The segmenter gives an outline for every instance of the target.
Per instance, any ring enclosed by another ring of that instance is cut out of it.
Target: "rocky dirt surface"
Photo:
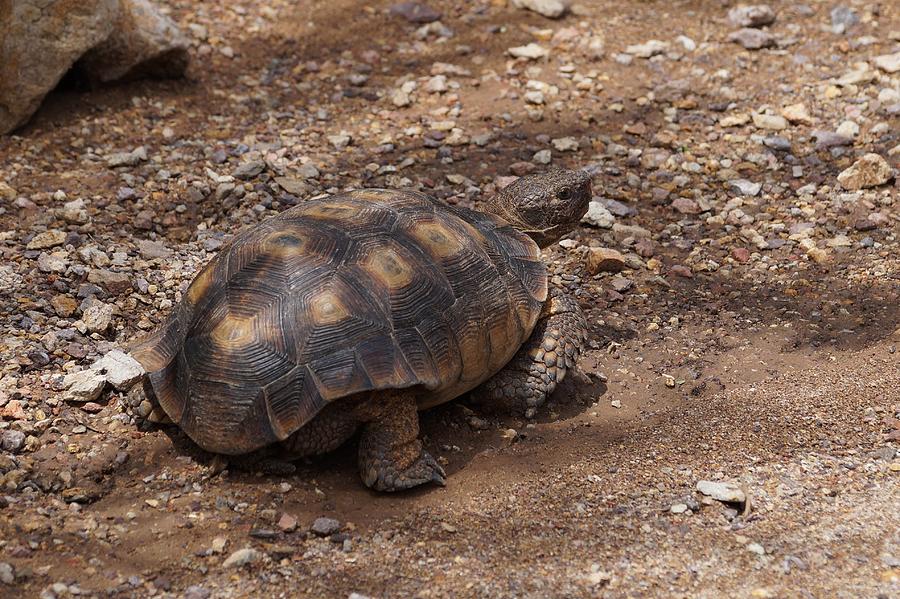
[[[900,183],[900,7],[890,2],[776,2],[749,10],[721,1],[580,2],[556,19],[499,0],[434,2],[430,7],[344,0],[287,2],[169,0],[163,7],[192,38],[190,78],[89,89],[72,77],[50,97],[28,127],[0,141],[0,563],[0,596],[9,597],[587,597],[896,597],[900,592]],[[591,322],[591,348],[580,361],[584,376],[570,376],[534,421],[480,413],[461,400],[423,415],[426,446],[447,466],[449,485],[392,496],[375,495],[359,484],[351,446],[283,475],[225,470],[175,429],[144,422],[147,407],[127,391],[127,373],[92,387],[67,377],[151,330],[163,319],[197,270],[234,232],[318,194],[364,186],[416,188],[454,203],[474,207],[511,178],[549,165],[592,168],[596,200],[583,226],[545,253],[555,277],[577,295]],[[555,15],[558,2],[516,1]]]

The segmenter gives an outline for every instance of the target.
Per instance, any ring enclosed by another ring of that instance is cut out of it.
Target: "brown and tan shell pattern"
[[[365,391],[418,386],[422,388],[420,407],[432,406],[467,392],[504,366],[532,331],[547,295],[547,275],[535,242],[495,216],[449,207],[423,194],[390,190],[360,190],[304,203],[239,234],[196,277],[164,326],[132,351],[148,372],[150,383],[163,409],[190,437],[207,450],[229,454],[244,453],[285,438],[313,418],[327,403]]]

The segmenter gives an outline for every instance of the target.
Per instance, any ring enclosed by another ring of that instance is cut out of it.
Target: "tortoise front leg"
[[[560,290],[553,288],[540,318],[531,336],[506,366],[499,372],[471,393],[474,402],[489,407],[499,405],[531,418],[564,378],[569,369],[573,369],[587,341],[587,323],[577,301]]]
[[[375,397],[360,404],[357,414],[365,423],[359,445],[359,466],[361,477],[366,485],[378,491],[398,491],[431,482],[444,486],[446,478],[444,470],[424,448],[419,438],[419,419],[415,394],[408,390],[386,391],[387,396],[383,398]]]

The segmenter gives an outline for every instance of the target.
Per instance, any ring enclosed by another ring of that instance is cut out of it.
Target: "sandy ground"
[[[900,597],[900,266],[900,204],[896,177],[851,190],[836,178],[865,153],[876,153],[896,172],[900,150],[900,76],[876,58],[900,52],[900,11],[890,3],[848,3],[858,22],[836,33],[835,4],[775,2],[770,48],[749,51],[730,41],[729,2],[582,2],[560,21],[494,2],[437,2],[441,24],[411,24],[382,2],[204,2],[184,0],[163,3],[194,40],[192,75],[184,81],[146,81],[89,90],[73,75],[49,98],[30,126],[0,141],[0,310],[5,314],[0,335],[0,596],[7,597],[481,597]],[[90,403],[69,401],[61,377],[138,338],[161,322],[195,272],[233,232],[319,193],[364,186],[421,188],[451,203],[476,207],[507,176],[541,169],[547,163],[593,169],[596,199],[610,210],[545,253],[552,273],[578,297],[591,322],[591,349],[534,421],[479,412],[462,399],[422,415],[425,444],[447,466],[449,485],[396,495],[369,493],[357,479],[353,443],[286,476],[237,471],[211,475],[211,459],[174,428],[145,423],[125,392],[109,390]],[[586,256],[598,247],[621,250],[628,266],[619,273],[591,272]],[[731,482],[747,500],[722,504],[695,489],[703,481]],[[512,59],[507,50],[535,42],[550,52],[544,59]],[[321,517],[335,519],[326,535],[310,529]],[[655,38],[668,46],[632,48]]]

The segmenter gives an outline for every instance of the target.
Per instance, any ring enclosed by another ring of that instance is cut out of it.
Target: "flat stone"
[[[812,131],[812,137],[816,140],[816,149],[828,149],[834,147],[838,147],[852,145],[853,141],[852,138],[847,137],[836,132],[819,130]]]
[[[238,568],[250,565],[261,560],[264,554],[253,548],[247,547],[238,550],[232,553],[222,564],[224,568]]]
[[[743,28],[729,34],[727,40],[736,43],[749,50],[757,50],[775,45],[775,38],[768,32],[753,28]]]
[[[66,233],[60,230],[52,229],[36,234],[26,246],[26,249],[32,250],[45,249],[63,244],[66,238]]]
[[[763,144],[767,147],[774,150],[782,152],[787,152],[791,150],[791,142],[786,137],[774,135],[772,136],[766,136],[763,140]]]
[[[591,274],[596,274],[602,272],[619,272],[627,267],[627,263],[625,257],[619,251],[610,248],[594,247],[589,248],[587,265],[588,269]]]
[[[507,50],[510,55],[517,58],[524,58],[532,60],[535,60],[549,56],[550,52],[545,48],[533,42],[524,46],[512,47]]]
[[[173,252],[161,243],[156,241],[145,239],[139,239],[137,243],[138,250],[142,258],[149,260],[151,259],[164,258],[171,256]]]
[[[114,168],[124,166],[135,166],[144,161],[148,161],[148,156],[146,150],[143,146],[140,146],[129,152],[119,152],[110,154],[106,156],[106,162],[108,166]]]
[[[872,59],[876,67],[888,73],[895,73],[900,71],[900,52],[895,52],[897,53],[877,56]]]
[[[274,180],[280,187],[288,193],[298,197],[306,196],[310,191],[310,186],[305,179],[290,177],[275,177]]]
[[[784,116],[755,113],[751,116],[756,127],[769,130],[782,130],[788,127],[788,121]]]
[[[688,510],[688,506],[683,503],[677,503],[670,506],[670,512],[676,514],[680,514],[684,513]]]
[[[285,532],[293,532],[297,527],[298,523],[297,518],[287,513],[283,513],[280,518],[277,524],[279,529]]]
[[[145,370],[138,361],[125,352],[116,349],[111,351],[91,365],[91,369],[100,372],[118,391],[127,391],[145,374]]]
[[[748,196],[755,196],[761,191],[761,184],[744,179],[736,179],[728,182],[730,188],[734,191],[741,195]]]
[[[697,214],[701,212],[701,209],[697,202],[691,199],[683,197],[678,197],[672,201],[671,206],[673,209],[682,214]]]
[[[73,298],[67,295],[59,294],[50,299],[50,304],[54,311],[54,313],[63,318],[68,318],[74,314],[78,307],[78,302]]]
[[[324,537],[329,536],[337,532],[341,529],[341,525],[339,521],[332,518],[322,517],[318,517],[313,523],[311,527],[311,531],[318,536]]]
[[[63,380],[63,385],[66,389],[65,398],[68,401],[85,402],[96,400],[101,394],[107,382],[105,376],[96,370],[87,369],[66,375]]]
[[[102,287],[111,294],[116,295],[123,293],[131,289],[131,280],[128,274],[101,269],[97,269],[91,271],[88,275],[88,281]]]
[[[648,229],[635,225],[626,225],[619,223],[615,223],[612,228],[613,233],[617,240],[621,240],[630,237],[637,239],[644,238],[649,238],[653,236]]]
[[[0,450],[6,451],[11,453],[16,454],[25,446],[26,436],[22,431],[4,429],[0,431]]]
[[[729,482],[721,482],[701,480],[697,482],[696,487],[697,491],[718,501],[729,503],[735,503],[742,504],[746,502],[746,495],[739,485]]]
[[[627,217],[636,215],[637,211],[634,207],[614,199],[610,198],[601,198],[602,204],[606,207],[609,212],[618,217]]]
[[[233,171],[232,175],[238,179],[247,180],[257,176],[265,169],[265,163],[261,160],[253,160],[240,165]]]
[[[22,420],[26,419],[28,415],[25,411],[22,405],[22,402],[18,400],[9,400],[4,406],[0,407],[0,419],[13,420]]]
[[[856,190],[878,186],[886,183],[893,177],[893,170],[884,158],[874,153],[869,153],[860,158],[850,167],[839,174],[837,179],[843,188],[849,190]]]
[[[670,45],[669,43],[654,39],[651,39],[644,43],[640,44],[631,45],[626,48],[625,52],[636,57],[646,59],[664,53],[669,49]]]
[[[352,137],[346,133],[341,133],[339,134],[326,136],[330,145],[336,149],[342,149],[348,147],[352,141]]]
[[[801,103],[789,105],[781,109],[781,115],[792,123],[812,124],[813,120],[809,113],[805,104]]]

